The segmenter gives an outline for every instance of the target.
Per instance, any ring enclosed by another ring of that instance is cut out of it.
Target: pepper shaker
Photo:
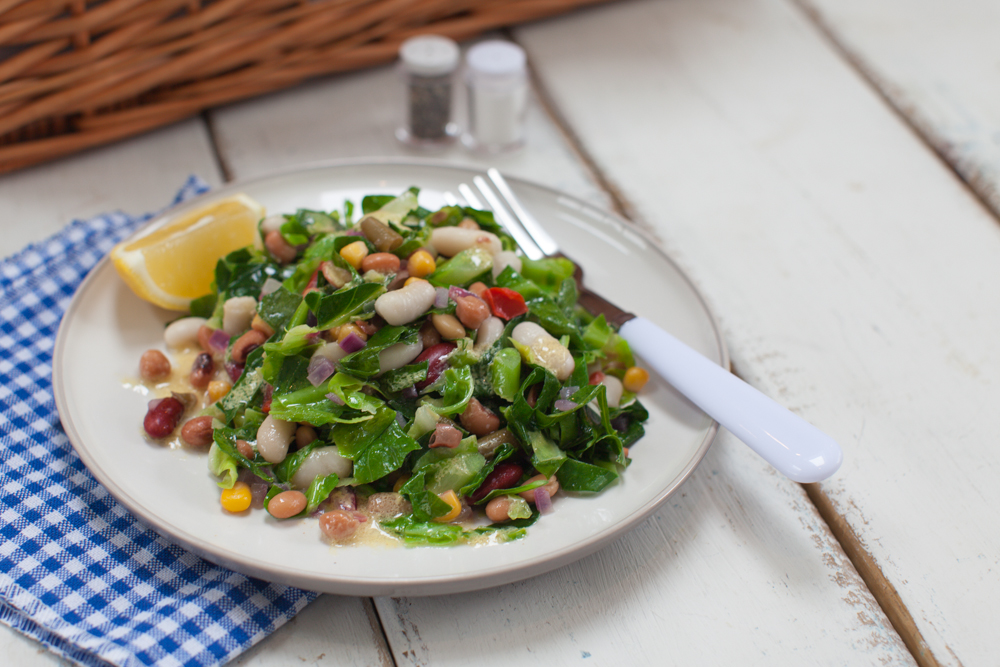
[[[416,146],[433,146],[445,144],[455,139],[459,134],[459,127],[453,120],[453,93],[455,73],[459,63],[459,48],[452,39],[435,35],[422,35],[406,39],[399,49],[400,70],[404,83],[404,117],[396,131],[397,138],[404,143]]]
[[[521,146],[524,142],[524,127],[529,89],[525,51],[515,43],[499,40],[490,40],[474,45],[466,54],[466,80],[468,95],[468,127],[462,142],[476,150],[491,153],[504,152]]]

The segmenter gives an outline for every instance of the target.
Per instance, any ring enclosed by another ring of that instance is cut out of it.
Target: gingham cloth
[[[228,661],[288,621],[315,597],[314,593],[252,579],[206,562],[162,537],[120,505],[91,475],[74,452],[61,426],[52,394],[52,352],[60,319],[80,281],[111,247],[150,218],[116,213],[75,222],[53,237],[0,262],[0,621],[42,642],[57,654],[83,665],[218,665]],[[202,181],[192,176],[176,196],[175,204],[208,189]]]

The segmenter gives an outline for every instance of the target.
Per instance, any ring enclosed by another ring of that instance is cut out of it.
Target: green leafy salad
[[[420,207],[416,187],[400,195],[366,195],[357,212],[350,201],[333,213],[307,210],[264,218],[259,226],[264,249],[247,247],[218,260],[213,293],[192,302],[191,316],[170,326],[196,326],[199,346],[190,384],[206,393],[205,410],[176,424],[184,441],[205,440],[210,471],[217,477],[223,507],[232,513],[264,509],[277,520],[316,517],[324,540],[352,544],[373,530],[411,545],[436,545],[517,539],[542,515],[557,510],[561,494],[596,494],[612,484],[629,466],[628,448],[642,436],[647,412],[635,396],[649,375],[636,366],[628,345],[601,316],[595,317],[579,306],[573,263],[563,258],[527,260],[490,212],[452,205],[433,211]],[[152,402],[146,423],[156,426],[171,399]]]

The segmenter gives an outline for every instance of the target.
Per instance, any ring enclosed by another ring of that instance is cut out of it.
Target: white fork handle
[[[637,353],[677,390],[750,447],[780,472],[795,481],[805,483],[820,481],[829,477],[837,471],[842,461],[842,450],[832,438],[721,367],[684,344],[658,326],[644,318],[638,317],[623,324],[619,332]]]

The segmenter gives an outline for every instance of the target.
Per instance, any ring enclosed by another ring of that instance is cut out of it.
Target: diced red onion
[[[316,341],[321,338],[321,332],[312,332],[307,334],[305,338],[306,342],[312,343]],[[311,325],[314,326],[316,325]]]
[[[447,307],[449,294],[448,288],[442,287],[438,287],[436,290],[436,294],[434,303],[434,307],[439,309]]]
[[[346,403],[339,396],[332,392],[325,395],[326,398],[336,405],[342,406]]]
[[[428,448],[435,448],[440,447],[455,448],[460,444],[462,438],[461,433],[456,427],[445,422],[439,422],[436,426],[435,430],[429,441]]]
[[[307,371],[307,378],[314,387],[318,386],[330,377],[335,371],[335,365],[331,360],[321,355],[315,355],[310,360]]]
[[[208,340],[208,345],[213,351],[220,352],[225,352],[232,337],[222,329],[215,329]]]
[[[156,398],[149,401],[147,405],[148,410],[152,410],[164,400],[164,398]]]
[[[405,428],[406,424],[407,423],[405,418],[401,413],[397,412],[396,415],[396,420],[399,425],[401,428]]]
[[[611,424],[614,429],[619,432],[624,432],[628,429],[629,421],[627,417],[623,415],[619,415],[619,416],[611,420]]]
[[[463,288],[456,286],[451,286],[448,291],[448,294],[451,299],[457,303],[458,299],[464,297],[472,296],[476,296],[475,294]]]
[[[268,277],[263,284],[260,294],[261,297],[274,292],[282,286],[281,282],[272,277]]]
[[[563,412],[567,412],[576,408],[578,404],[572,401],[564,399],[560,399],[554,402],[554,406],[557,411]]]
[[[360,512],[355,512],[354,517],[359,523],[363,523],[367,522],[368,518],[366,515]]]
[[[580,389],[576,386],[570,386],[560,389],[559,395],[561,399],[568,399]]]
[[[345,232],[344,231],[344,235],[351,236],[364,236],[363,232],[360,230],[356,229],[352,229]]]
[[[401,392],[401,397],[408,400],[412,400],[417,398],[419,394],[418,390],[414,386],[410,386],[405,388]]]
[[[231,361],[227,361],[225,364],[225,369],[230,378],[230,379],[234,384],[242,374],[245,365],[235,363]]]
[[[548,490],[543,486],[535,489],[534,491],[535,505],[540,514],[549,514],[552,510],[552,502]]]
[[[359,337],[356,332],[351,331],[344,339],[339,342],[340,347],[349,354],[356,352],[362,349],[366,346],[366,342]]]

